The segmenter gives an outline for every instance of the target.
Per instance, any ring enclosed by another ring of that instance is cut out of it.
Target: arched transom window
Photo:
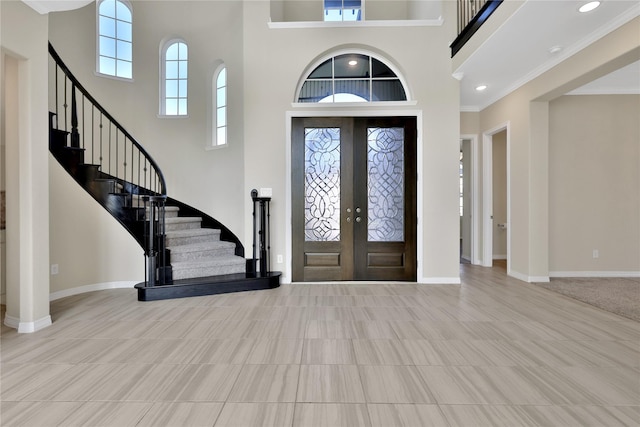
[[[301,103],[334,102],[359,102],[406,101],[407,97],[405,89],[400,79],[390,67],[381,61],[369,55],[354,53],[349,53],[332,57],[323,62],[310,72],[306,78],[299,92],[297,101]]]

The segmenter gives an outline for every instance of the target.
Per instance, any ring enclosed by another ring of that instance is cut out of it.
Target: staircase
[[[202,217],[179,217],[179,208],[174,206],[166,207],[165,220],[166,227],[165,237],[166,247],[170,253],[173,280],[244,273],[246,268],[246,263],[244,258],[235,255],[236,243],[220,240],[221,230],[201,227]]]
[[[228,228],[212,217],[180,201],[167,196],[165,180],[159,167],[144,149],[81,85],[49,43],[50,58],[54,63],[54,86],[55,110],[49,113],[49,150],[66,171],[131,234],[145,251],[145,281],[136,285],[139,300],[144,301],[279,287],[280,272],[266,271],[256,275],[255,268],[246,268],[255,265],[255,260],[245,260],[244,248],[239,239]]]

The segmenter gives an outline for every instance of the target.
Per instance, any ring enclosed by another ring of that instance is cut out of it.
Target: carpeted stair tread
[[[213,259],[220,257],[229,257],[235,255],[236,246],[235,243],[217,240],[218,241],[212,241],[182,245],[176,245],[168,247],[170,250],[172,264],[176,262],[199,261]]]
[[[203,218],[199,217],[170,217],[172,218],[167,218],[165,219],[165,223],[169,224],[189,222],[201,222]]]
[[[166,236],[169,238],[187,237],[200,236],[220,236],[220,229],[200,228],[197,229],[175,230],[166,232]]]
[[[170,217],[165,219],[165,223],[166,231],[174,231],[188,229],[197,229],[201,228],[202,217]]]
[[[199,228],[189,229],[166,231],[166,246],[168,247],[208,242],[215,241],[219,241],[221,232],[219,229]]]
[[[204,251],[215,249],[226,248],[231,248],[235,250],[236,244],[231,242],[218,240],[209,242],[197,243],[185,245],[175,245],[170,247],[172,254],[177,253]]]
[[[243,257],[233,256],[228,256],[224,257],[218,257],[213,259],[193,261],[176,262],[172,262],[172,271],[174,280],[221,275],[241,273],[245,272],[246,262]]]
[[[194,268],[210,266],[227,265],[240,265],[244,267],[246,262],[244,258],[233,255],[231,256],[223,257],[219,257],[214,259],[191,261],[176,262],[172,264],[173,269],[188,268]]]

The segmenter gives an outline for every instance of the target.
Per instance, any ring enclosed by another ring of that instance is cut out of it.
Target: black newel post
[[[270,201],[271,197],[259,197],[257,189],[252,189],[251,194],[253,202],[253,254],[252,263],[253,273],[262,277],[266,276],[270,271]],[[257,263],[259,258],[259,270]]]
[[[70,146],[76,148],[80,148],[80,137],[78,129],[77,104],[76,100],[76,96],[75,83],[72,83],[71,95],[72,99],[71,98],[72,103],[71,108],[72,106],[71,117],[71,135]]]
[[[158,284],[165,284],[167,278],[165,252],[165,206],[166,196],[143,196],[142,199],[144,201],[145,213],[147,217],[145,228],[146,246],[145,250],[146,262],[146,278],[147,286],[152,286]]]

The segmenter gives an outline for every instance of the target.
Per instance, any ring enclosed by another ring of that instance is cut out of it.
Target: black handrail
[[[497,8],[501,4],[503,0],[458,0],[458,36],[450,45],[452,58],[484,23]]]
[[[156,183],[160,186],[155,191],[161,195],[167,195],[166,183],[162,172],[155,161],[149,154],[122,125],[109,114],[104,107],[102,107],[84,87],[73,74],[62,60],[51,44],[50,42],[48,46],[50,54],[58,66],[72,83],[72,105],[74,109],[76,108],[75,93],[75,89],[79,91],[83,94],[84,99],[88,100],[92,105],[96,109],[101,113],[101,121],[100,126],[102,126],[102,119],[105,118],[116,127],[117,131],[121,132],[139,151],[145,159],[145,167],[146,169],[147,160],[157,176]],[[118,165],[116,161],[116,173],[111,174],[119,178],[117,173]],[[77,127],[77,117],[73,119]],[[65,101],[65,115],[66,113],[66,99]],[[58,107],[56,100],[56,112]],[[126,162],[124,165],[126,174]],[[146,173],[145,175],[145,185],[146,187]],[[154,181],[150,178],[150,184]],[[125,175],[122,179],[127,180]],[[57,80],[56,82],[56,93],[57,91]],[[109,126],[109,133],[111,130],[111,126]],[[117,144],[116,146],[116,154],[117,152]],[[133,167],[131,171],[133,175]],[[100,134],[101,139],[103,134]]]

